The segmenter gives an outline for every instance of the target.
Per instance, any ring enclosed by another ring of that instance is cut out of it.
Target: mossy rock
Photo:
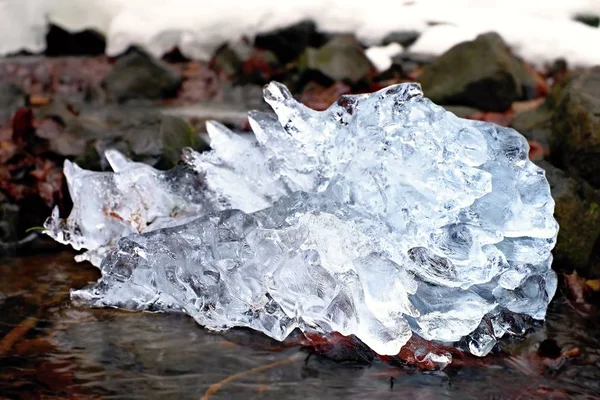
[[[584,71],[570,79],[557,98],[552,120],[553,132],[551,143],[552,161],[572,174],[578,175],[595,187],[600,189],[600,67],[595,67]]]
[[[546,104],[542,104],[540,107],[520,113],[514,119],[510,125],[528,139],[537,141],[545,147],[549,147],[552,135],[552,111]]]
[[[512,102],[522,97],[522,85],[515,67],[515,61],[513,56],[505,43],[497,33],[487,33],[479,36],[475,40],[457,44],[432,63],[424,68],[423,73],[418,77],[425,95],[437,104],[470,106],[486,111],[505,111],[511,106]]]
[[[550,184],[552,195],[555,201],[555,216],[560,226],[556,247],[554,249],[554,269],[567,271],[576,270],[580,275],[588,277],[595,277],[600,275],[600,264],[593,262],[599,255],[595,245],[600,236],[600,191],[596,190],[584,181],[569,177],[561,170],[544,161],[540,161],[538,165],[546,171],[546,176]]]
[[[182,77],[173,72],[170,68],[141,49],[134,47],[118,58],[110,72],[102,79],[101,86],[106,92],[109,99],[121,103],[133,100],[159,100],[176,96],[183,81]]]
[[[310,71],[316,71],[332,81],[346,81],[352,83],[356,83],[362,81],[367,80],[369,75],[373,70],[373,66],[365,54],[363,49],[352,35],[341,35],[335,37],[318,49],[310,47],[305,50],[298,62],[298,68],[301,74]]]

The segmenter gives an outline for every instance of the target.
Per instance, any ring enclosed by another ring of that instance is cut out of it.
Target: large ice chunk
[[[554,203],[543,171],[528,160],[528,142],[514,130],[457,117],[425,98],[417,84],[399,84],[371,94],[342,97],[325,112],[317,112],[297,103],[285,87],[274,82],[265,87],[265,98],[277,115],[250,112],[250,121],[257,141],[238,136],[215,122],[208,125],[213,151],[201,154],[185,151],[181,165],[165,173],[126,160],[113,151],[107,155],[116,173],[92,173],[67,164],[67,174],[75,210],[66,222],[54,215],[46,224],[50,236],[93,251],[95,262],[107,253],[101,264],[102,277],[96,285],[71,293],[74,300],[93,306],[111,306],[137,310],[186,312],[209,329],[220,330],[232,327],[250,327],[282,341],[292,330],[353,334],[379,354],[395,355],[413,334],[435,341],[454,343],[481,357],[489,352],[503,333],[524,331],[528,318],[542,319],[556,288],[556,277],[550,266],[558,227],[553,215]]]

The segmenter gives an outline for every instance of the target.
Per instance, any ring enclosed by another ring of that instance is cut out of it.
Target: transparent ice
[[[249,327],[283,341],[295,329],[310,332],[353,334],[381,355],[395,355],[414,333],[428,340],[452,343],[480,357],[488,353],[504,333],[522,333],[531,319],[543,319],[557,283],[551,264],[558,226],[553,216],[554,204],[544,172],[528,159],[528,142],[516,131],[489,123],[460,119],[424,97],[418,84],[399,84],[371,94],[344,96],[322,113],[298,104],[284,86],[274,82],[265,87],[264,96],[277,115],[251,111],[249,118],[256,140],[235,134],[216,122],[208,125],[212,151],[200,154],[186,149],[178,167],[165,173],[128,160],[113,150],[106,155],[115,173],[89,172],[67,162],[65,170],[75,207],[68,220],[60,220],[56,211],[46,223],[47,233],[58,240],[89,251],[81,257],[101,266],[102,278],[95,285],[71,292],[73,300],[90,306],[110,306],[136,310],[185,312],[208,329],[221,330],[233,327]]]

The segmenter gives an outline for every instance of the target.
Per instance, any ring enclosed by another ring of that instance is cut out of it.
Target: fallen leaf
[[[325,87],[315,83],[308,84],[305,89],[300,95],[300,101],[310,108],[319,111],[325,110],[342,95],[351,93],[351,90],[349,86],[342,82],[337,82],[329,87]]]
[[[42,106],[46,105],[50,103],[50,98],[42,95],[38,95],[34,94],[29,97],[30,105],[36,107]]]
[[[581,350],[577,347],[576,347],[563,351],[562,354],[565,357],[576,357],[580,355],[581,354]]]
[[[4,164],[10,160],[17,153],[19,149],[17,145],[14,142],[10,141],[1,141],[0,144],[0,164]]]
[[[576,271],[571,274],[564,274],[565,282],[569,292],[569,299],[574,306],[581,311],[586,313],[593,312],[595,309],[594,305],[590,303],[590,298],[594,289],[592,287],[596,285],[596,281],[592,281],[591,287],[586,279],[578,275]]]
[[[256,387],[256,391],[258,394],[262,394],[268,391],[269,389],[269,385],[261,384]]]
[[[532,160],[539,160],[543,159],[547,152],[543,145],[538,142],[533,140],[529,140],[528,142],[530,147],[529,154],[529,158]]]
[[[596,279],[594,280],[588,280],[585,282],[587,286],[591,288],[593,291],[598,292],[600,291],[600,279]]]

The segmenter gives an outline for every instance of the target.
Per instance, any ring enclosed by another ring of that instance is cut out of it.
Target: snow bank
[[[313,19],[322,30],[336,32],[355,32],[366,44],[375,45],[388,33],[394,30],[416,30],[424,33],[414,46],[414,50],[438,54],[443,52],[458,42],[474,38],[477,34],[492,30],[498,31],[519,54],[535,63],[544,63],[563,56],[574,64],[589,65],[600,63],[600,54],[592,48],[600,39],[600,30],[586,26],[571,19],[573,15],[580,13],[600,14],[600,2],[595,0],[545,0],[541,8],[539,0],[506,0],[500,3],[494,0],[418,0],[390,2],[386,0],[357,1],[347,0],[334,0],[326,2],[315,0],[290,0],[286,2],[271,0],[226,0],[219,2],[204,0],[174,0],[167,2],[159,0],[0,0],[0,55],[25,49],[34,52],[43,51],[46,23],[51,22],[71,31],[93,28],[105,34],[108,39],[107,54],[116,55],[132,44],[142,45],[158,56],[178,46],[184,54],[197,59],[207,59],[218,46],[225,42],[292,24],[305,19]]]

